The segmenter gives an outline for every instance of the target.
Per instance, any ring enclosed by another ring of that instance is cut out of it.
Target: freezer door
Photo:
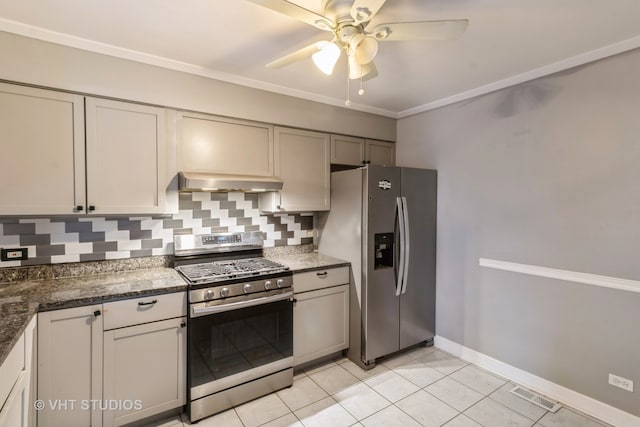
[[[404,292],[400,297],[400,349],[406,348],[434,337],[435,331],[435,275],[437,175],[436,170],[426,170],[410,168],[401,168],[402,195],[405,199],[408,216],[407,226],[409,238],[407,281],[404,287]]]
[[[396,295],[396,287],[397,261],[395,239],[397,232],[396,215],[396,200],[400,195],[400,168],[373,166],[369,165],[365,170],[364,179],[365,197],[366,201],[363,205],[366,230],[363,234],[366,238],[363,243],[363,311],[362,316],[364,333],[362,355],[364,361],[368,362],[399,350],[399,299]],[[392,261],[389,261],[389,249],[393,252]],[[376,262],[376,257],[386,257],[385,260]],[[387,240],[392,247],[384,246]]]

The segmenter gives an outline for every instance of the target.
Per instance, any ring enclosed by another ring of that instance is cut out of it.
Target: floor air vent
[[[534,392],[532,392],[519,386],[516,386],[510,390],[510,392],[526,400],[551,412],[556,412],[563,406],[557,402],[548,399]]]

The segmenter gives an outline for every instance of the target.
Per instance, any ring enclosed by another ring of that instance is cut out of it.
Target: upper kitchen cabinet
[[[366,139],[365,142],[365,158],[367,163],[386,166],[395,166],[395,144],[390,142]]]
[[[395,144],[390,142],[366,139],[339,135],[331,135],[331,163],[336,164],[350,166],[361,166],[368,163],[389,166],[395,166]]]
[[[89,214],[104,215],[169,213],[166,199],[168,180],[166,122],[164,109],[136,104],[87,97],[66,93],[5,84],[0,84],[0,127],[3,131],[0,161],[0,215],[68,215]]]
[[[86,98],[86,152],[87,174],[87,208],[89,213],[102,214],[142,214],[165,213],[167,187],[167,146],[165,110],[161,108],[95,98]]]
[[[83,96],[5,84],[0,84],[0,128],[2,132],[0,143],[2,154],[0,158],[0,214],[72,214],[76,206],[85,205],[85,178],[84,111]]]
[[[178,116],[178,170],[188,172],[235,174],[261,176],[274,176],[274,151],[273,126],[252,122],[235,120],[200,114],[181,112]]]
[[[264,212],[296,212],[325,211],[330,209],[330,138],[328,134],[281,127],[275,127],[274,131],[275,147],[275,174],[283,180],[284,184],[281,192],[260,193],[260,210]]]

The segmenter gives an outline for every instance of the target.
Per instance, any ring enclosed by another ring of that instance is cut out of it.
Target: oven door
[[[293,294],[290,290],[283,293],[278,293],[259,298],[229,302],[196,303],[191,305],[188,333],[189,348],[188,355],[188,375],[190,394],[190,401],[293,367]]]

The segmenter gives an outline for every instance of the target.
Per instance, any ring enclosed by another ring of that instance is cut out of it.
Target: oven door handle
[[[279,301],[293,298],[293,290],[285,293],[243,301],[232,303],[207,307],[204,303],[192,304],[191,309],[191,318],[199,317],[204,315],[220,313],[243,308]]]

